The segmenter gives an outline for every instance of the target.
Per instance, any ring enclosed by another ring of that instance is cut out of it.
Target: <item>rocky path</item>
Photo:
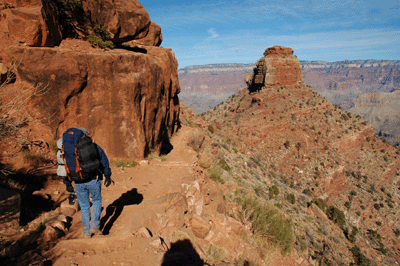
[[[173,196],[182,190],[182,183],[189,183],[195,181],[195,174],[191,166],[197,160],[196,153],[186,144],[188,138],[192,133],[193,128],[183,127],[172,139],[173,150],[166,156],[166,160],[158,158],[141,162],[140,166],[132,168],[112,168],[113,173],[112,179],[116,182],[107,188],[102,187],[103,204],[102,221],[102,226],[105,236],[94,236],[90,239],[84,238],[80,211],[74,214],[70,229],[64,238],[53,248],[47,254],[54,266],[75,265],[161,265],[166,251],[166,246],[158,236],[150,229],[160,227],[160,223],[167,222],[171,220],[167,215],[163,221],[163,215],[168,212],[167,207],[175,200]]]

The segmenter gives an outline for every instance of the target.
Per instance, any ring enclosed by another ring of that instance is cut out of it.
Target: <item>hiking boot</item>
[[[93,236],[90,234],[83,233],[84,237],[86,238],[90,238]]]
[[[75,204],[76,196],[75,198],[75,193],[71,193],[69,197],[69,203],[70,205],[74,205]]]
[[[91,228],[90,231],[92,234],[97,235],[103,235],[102,231],[98,228]]]

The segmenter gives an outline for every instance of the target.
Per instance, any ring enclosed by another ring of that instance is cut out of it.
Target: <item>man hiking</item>
[[[108,159],[103,149],[93,142],[85,128],[69,128],[63,135],[63,155],[65,163],[65,167],[67,174],[67,180],[70,182],[75,182],[75,188],[82,215],[82,220],[85,238],[91,238],[92,234],[102,235],[100,228],[100,219],[102,207],[101,186],[101,182],[104,173],[105,179],[104,184],[107,188],[111,183],[111,171]],[[93,205],[90,213],[90,197],[91,196]]]

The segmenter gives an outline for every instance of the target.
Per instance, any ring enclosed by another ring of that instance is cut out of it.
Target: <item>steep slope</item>
[[[370,263],[380,265],[393,265],[400,262],[398,210],[400,202],[398,190],[400,185],[400,151],[374,137],[372,125],[359,117],[342,110],[314,92],[303,83],[296,86],[264,86],[257,92],[250,93],[244,89],[213,110],[206,113],[203,118],[210,124],[208,128],[209,132],[199,152],[200,164],[207,168],[213,178],[219,181],[225,190],[225,195],[238,194],[250,195],[269,205],[275,205],[286,217],[291,217],[296,241],[294,246],[297,252],[310,255],[310,262],[321,265],[349,265],[352,261],[358,265],[368,265],[363,263]],[[256,218],[252,222],[253,230],[257,223]]]

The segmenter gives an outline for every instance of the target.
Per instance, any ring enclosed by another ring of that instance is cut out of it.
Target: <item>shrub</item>
[[[235,201],[242,206],[242,212],[252,213],[249,218],[251,222],[254,233],[271,240],[281,248],[282,253],[286,254],[290,252],[294,238],[291,219],[287,219],[280,213],[278,209],[270,205],[264,203],[252,196],[243,193],[235,195]]]
[[[276,185],[272,185],[269,189],[269,197],[271,200],[274,196],[279,194],[279,189]]]
[[[314,200],[313,200],[310,202],[314,204],[318,207],[323,211],[325,212],[327,206],[324,200],[319,198]]]
[[[114,45],[111,39],[110,33],[101,25],[98,24],[93,27],[88,27],[94,34],[89,35],[88,41],[93,45],[91,46],[102,48],[102,49],[107,48],[114,48]]]
[[[225,183],[225,181],[221,176],[222,173],[217,169],[215,168],[208,168],[207,170],[210,175],[210,178],[216,182],[223,183],[221,184]]]
[[[30,87],[13,89],[12,87],[6,86],[16,81],[16,75],[15,73],[20,63],[13,62],[10,68],[8,68],[5,74],[5,81],[0,84],[0,139],[14,134],[27,123],[38,118],[32,117],[26,110],[28,101],[36,96],[46,94],[48,91],[48,86],[43,86],[42,82]]]
[[[287,195],[287,199],[291,204],[295,204],[296,201],[295,196],[295,195],[291,193]]]
[[[284,145],[287,150],[290,146],[290,143],[287,139],[286,142],[285,141]]]
[[[206,256],[205,261],[208,263],[213,264],[218,261],[220,261],[224,259],[226,255],[226,253],[224,249],[215,245],[213,245],[209,247],[206,253]]]
[[[354,243],[356,240],[356,235],[357,235],[359,231],[358,228],[357,228],[353,226],[352,228],[352,232],[351,233],[348,237],[349,241],[352,243]]]
[[[208,128],[209,132],[213,134],[214,133],[214,129],[213,125],[209,125]]]
[[[309,196],[312,196],[312,194],[310,190],[308,189],[304,189],[302,193],[303,193]]]
[[[364,266],[368,266],[371,265],[370,260],[363,254],[358,246],[355,246],[349,250],[353,253],[351,254],[353,254],[356,265]]]
[[[220,167],[221,165],[221,168],[227,171],[230,171],[231,169],[231,168],[225,160],[226,159],[220,159],[219,163],[218,164]]]
[[[128,159],[123,160],[123,159],[119,160],[111,160],[111,164],[119,168],[129,168],[137,166],[139,164],[136,161]]]
[[[333,206],[329,206],[326,213],[329,219],[330,219],[340,226],[339,227],[343,230],[344,226],[346,225],[344,213],[340,210],[337,208]]]

